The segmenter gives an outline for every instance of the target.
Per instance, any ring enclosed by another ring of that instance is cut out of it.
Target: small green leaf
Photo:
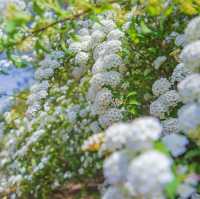
[[[142,33],[144,34],[148,34],[152,32],[152,30],[148,28],[148,27],[144,22],[143,20],[140,25],[141,27]]]
[[[174,178],[171,182],[166,185],[165,190],[166,194],[168,199],[173,199],[177,197],[175,197],[176,195],[176,191],[180,183],[179,179],[175,177]]]
[[[44,12],[44,11],[41,6],[38,5],[38,2],[34,1],[32,6],[35,13],[36,13],[40,16],[42,16]]]
[[[165,143],[163,143],[159,141],[158,141],[154,143],[154,148],[159,151],[165,154],[170,155],[168,150],[164,144]]]

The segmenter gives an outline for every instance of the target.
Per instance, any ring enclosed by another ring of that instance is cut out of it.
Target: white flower
[[[112,30],[107,36],[107,39],[110,40],[120,40],[124,35],[125,34],[118,29],[116,29]]]
[[[40,65],[43,70],[44,68],[44,70],[49,68],[54,69],[58,68],[60,65],[59,61],[58,61],[55,59],[53,59],[53,56],[56,56],[56,53],[55,55],[51,54],[53,55],[46,55],[44,59],[41,61],[40,61],[39,65]]]
[[[128,147],[135,150],[138,150],[146,148],[151,147],[152,142],[156,140],[160,137],[162,130],[162,128],[158,120],[154,118],[150,117],[145,117],[134,120],[132,123],[128,124],[118,123],[120,124],[115,124],[107,129],[105,133],[105,141],[102,147],[102,150],[108,150],[113,151],[119,149],[123,147]]]
[[[54,74],[54,70],[51,68],[39,68],[35,73],[35,78],[38,80],[48,79],[50,77]]]
[[[104,88],[98,92],[95,99],[94,104],[92,106],[91,111],[92,109],[92,114],[95,115],[103,114],[112,102],[112,94],[110,90],[106,88]]]
[[[107,70],[114,68],[121,67],[119,66],[123,65],[123,61],[122,61],[121,57],[115,54],[109,54],[111,55],[107,55],[103,57],[99,57],[95,63],[92,69],[93,74],[95,74],[101,72],[105,72]]]
[[[109,71],[111,72],[104,72],[96,74],[92,77],[91,81],[91,85],[96,86],[98,88],[100,88],[107,85],[108,86],[112,86],[110,87],[115,88],[121,81],[121,74],[119,72],[113,71]]]
[[[89,109],[90,108],[86,107],[82,109],[81,109],[79,113],[79,114],[81,118],[85,118],[88,114],[89,113]]]
[[[189,142],[187,138],[185,136],[177,134],[169,134],[171,135],[167,135],[162,138],[163,143],[165,144],[174,157],[176,157],[182,154],[186,151],[186,146]]]
[[[37,83],[32,86],[31,85],[30,91],[33,93],[39,92],[41,90],[47,90],[49,87],[49,82],[46,80],[43,81],[39,83]]]
[[[79,39],[81,43],[85,41],[91,41],[92,37],[90,35],[86,35],[84,36],[80,36]]]
[[[35,114],[35,113],[41,109],[41,104],[37,102],[35,102],[35,103],[28,107],[27,112],[26,110],[26,115],[30,120]]]
[[[176,118],[169,118],[163,121],[162,122],[163,130],[163,134],[167,135],[165,134],[177,133],[179,132],[178,123],[178,119]]]
[[[80,52],[82,50],[82,46],[80,42],[72,42],[69,46],[69,48],[68,49],[73,52],[76,53]]]
[[[88,40],[81,42],[81,49],[82,51],[86,51],[87,52],[91,50],[92,46],[92,41],[91,40]]]
[[[157,117],[161,119],[164,119],[165,117],[165,112],[166,114],[169,110],[169,107],[168,107],[164,104],[163,103],[161,100],[157,99],[157,100],[151,103],[150,106],[150,114],[153,116]]]
[[[186,46],[181,53],[180,57],[183,62],[188,69],[194,72],[199,70],[200,64],[200,41],[195,41],[197,42],[194,42]]]
[[[192,19],[185,30],[186,41],[189,43],[199,40],[200,40],[200,17],[195,17],[197,18]]]
[[[100,132],[101,130],[101,129],[98,122],[96,120],[94,123],[93,121],[90,125],[90,128],[93,133],[95,134]]]
[[[75,57],[75,64],[80,65],[86,65],[89,59],[89,54],[84,52],[78,52]]]
[[[196,192],[196,191],[195,187],[191,186],[190,184],[184,183],[180,185],[179,186],[177,191],[178,193],[181,197],[181,199],[186,199],[190,198],[191,195]]]
[[[101,90],[101,87],[96,85],[91,85],[88,91],[87,96],[88,101],[93,102],[95,99],[96,95],[99,90]]]
[[[177,65],[172,74],[171,78],[171,82],[173,83],[182,81],[185,77],[191,74],[191,71],[188,70],[183,63],[181,63]]]
[[[96,60],[101,56],[105,56],[109,54],[114,54],[120,52],[122,50],[121,43],[119,40],[112,40],[110,41],[106,41],[97,46],[94,50],[93,55],[94,60]]]
[[[110,40],[112,41],[108,41],[106,42],[104,47],[102,51],[99,52],[100,57],[101,56],[105,56],[105,55],[117,53],[121,51],[122,50],[121,43],[119,40]]]
[[[80,67],[74,67],[72,72],[72,76],[77,80],[79,80],[84,73],[85,69],[83,66],[78,66]]]
[[[85,36],[90,34],[88,29],[87,28],[83,28],[79,30],[78,33],[80,36]]]
[[[100,52],[104,50],[106,43],[106,41],[102,43],[97,45],[97,47],[96,45],[93,51],[93,59],[96,60],[99,58],[100,54]]]
[[[127,146],[132,149],[137,150],[145,148],[151,147],[152,142],[156,140],[160,137],[162,131],[162,127],[157,119],[150,117],[144,117],[136,119],[130,124],[130,130],[125,134],[126,138]]]
[[[185,103],[196,101],[200,102],[200,74],[193,74],[189,76],[188,76],[182,81],[178,84],[178,89],[180,94],[182,98],[182,101]]]
[[[127,142],[126,135],[129,131],[130,133],[131,128],[130,124],[118,123],[116,124],[114,124],[108,128],[105,132],[105,140],[103,145],[102,146],[102,150],[114,151],[118,149],[122,149],[126,144]]]
[[[95,30],[91,35],[93,46],[95,47],[98,43],[103,42],[103,41],[105,38],[105,33],[101,31],[97,30]]]
[[[132,161],[129,167],[128,172],[128,182],[133,188],[138,195],[142,195],[147,196],[152,193],[161,191],[162,190],[164,185],[168,183],[173,179],[173,175],[170,168],[171,164],[171,160],[160,152],[155,151],[151,150],[153,151],[148,151],[139,156]]]
[[[125,182],[127,174],[128,166],[128,158],[124,152],[115,152],[104,161],[104,175],[106,179],[107,182],[111,184],[116,184]]]
[[[106,114],[101,115],[98,120],[99,120],[100,125],[104,128],[109,126],[113,124],[114,123],[118,122],[123,119],[122,111],[118,109],[114,108],[112,108],[108,109],[105,113]]]
[[[152,91],[155,96],[159,96],[159,95],[163,94],[169,90],[171,86],[171,83],[165,78],[161,78],[157,80],[156,80],[153,85],[152,87]]]
[[[108,33],[114,29],[116,28],[116,24],[112,21],[114,20],[104,20],[104,19],[99,22],[101,23],[95,23],[92,28],[93,30],[97,30],[102,31],[107,34]]]
[[[178,123],[180,131],[182,131],[187,134],[191,130],[193,130],[198,127],[199,124],[200,126],[200,105],[196,103],[192,103],[184,106],[179,110],[178,115]]]
[[[180,101],[181,100],[180,97],[179,93],[175,90],[171,90],[169,91],[168,91],[164,94],[159,97],[158,100],[162,102],[165,106],[169,108],[170,107],[175,107]]]
[[[51,51],[50,57],[53,59],[58,59],[63,58],[65,54],[64,53],[63,51],[53,51],[52,53]]]
[[[176,36],[175,40],[175,44],[178,46],[184,46],[186,42],[186,38],[185,34],[180,34]]]
[[[36,93],[31,94],[28,98],[27,103],[28,104],[30,105],[35,103],[36,102],[37,102],[47,97],[48,93],[46,92],[48,91],[42,90]]]
[[[159,69],[162,64],[167,60],[167,57],[165,56],[160,56],[156,58],[153,63],[155,69]]]
[[[80,106],[79,105],[75,105],[71,107],[67,110],[67,115],[68,119],[71,123],[75,123],[77,118],[77,115],[80,110]]]

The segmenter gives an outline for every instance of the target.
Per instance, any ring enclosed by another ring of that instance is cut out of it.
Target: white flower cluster
[[[165,56],[160,56],[156,58],[153,63],[154,68],[158,70],[163,63],[167,60],[167,57]]]
[[[105,128],[118,121],[122,120],[122,112],[118,108],[114,106],[113,102],[113,98],[111,89],[115,89],[120,83],[122,79],[122,75],[119,70],[124,66],[122,59],[119,54],[122,49],[121,39],[123,38],[123,33],[116,26],[114,20],[109,19],[105,19],[100,17],[100,23],[95,23],[92,27],[92,32],[91,34],[93,43],[92,48],[93,46],[93,57],[95,61],[94,66],[93,64],[92,71],[93,75],[91,79],[87,97],[89,102],[91,105],[91,111],[92,115],[98,115],[98,121],[101,127]]]
[[[53,75],[56,68],[57,69],[61,64],[60,60],[64,55],[65,54],[61,51],[53,51],[50,55],[46,55],[45,57],[39,64],[40,67],[35,71],[35,77],[36,81],[34,85],[31,87],[30,92],[31,92],[27,100],[28,108],[26,112],[26,116],[31,119],[42,107],[42,100],[46,98],[48,96],[49,80]]]
[[[105,160],[104,165],[104,175],[106,179],[106,183],[110,185],[103,195],[102,199],[110,199],[115,197],[122,199],[133,198],[138,197],[155,199],[156,198],[161,198],[157,196],[163,196],[162,192],[165,185],[173,179],[173,175],[170,168],[172,163],[170,159],[161,153],[153,149],[152,143],[158,139],[161,134],[162,128],[158,120],[154,118],[149,117],[145,117],[134,120],[132,123],[121,123],[115,124],[107,129],[105,133],[105,141],[101,149],[103,151],[105,150],[114,152]]]
[[[8,9],[6,8],[10,6],[8,5],[15,5],[17,9],[22,10],[26,8],[26,4],[24,0],[0,0],[0,9],[3,13],[4,12]]]
[[[45,79],[48,79],[53,76],[55,69],[59,68],[61,65],[59,58],[62,58],[64,55],[65,54],[61,51],[53,51],[50,55],[46,55],[45,57],[39,64],[40,67],[35,71],[35,79],[41,81]]]
[[[160,78],[159,80],[155,81],[152,87],[152,91],[155,96],[158,96],[163,94],[168,91],[169,91],[170,87],[171,87],[171,83],[165,78]]]
[[[169,118],[165,120],[164,120],[161,122],[163,127],[163,134],[165,135],[178,133],[179,132],[178,123],[178,119],[176,118]]]
[[[194,74],[188,74],[178,85],[178,90],[180,94],[182,102],[186,104],[180,109],[178,113],[179,118],[179,127],[182,132],[186,134],[190,134],[190,131],[194,130],[200,126],[200,70],[200,34],[200,26],[199,28],[200,21],[200,17],[198,17],[191,20],[191,21],[188,25],[185,31],[186,39],[188,43],[184,48],[182,51],[180,56],[181,60],[187,69],[188,70],[192,72]]]
[[[89,29],[88,28],[83,26],[83,27],[78,30],[77,36],[79,40],[80,41],[69,41],[69,50],[75,54],[74,58],[71,61],[71,63],[75,66],[72,71],[72,76],[77,80],[79,80],[83,75],[87,68],[87,67],[89,60],[89,59],[92,55],[91,56],[92,44],[92,36]]]
[[[191,71],[186,67],[185,66],[183,63],[181,63],[177,65],[174,70],[172,74],[171,79],[172,84],[179,83],[181,81],[187,76],[191,74]]]
[[[173,156],[176,157],[182,154],[186,151],[186,146],[189,142],[187,138],[185,136],[178,134],[172,133],[174,134],[171,134],[164,136],[162,140],[163,142],[167,147]]]
[[[153,94],[158,97],[155,101],[151,103],[150,108],[150,114],[164,120],[161,122],[163,126],[163,136],[162,140],[163,142],[174,157],[176,157],[184,153],[189,142],[186,136],[178,134],[181,131],[185,132],[192,127],[199,125],[199,113],[195,107],[191,105],[185,105],[178,113],[178,118],[170,117],[171,112],[172,112],[171,108],[175,108],[179,102],[190,103],[194,101],[198,102],[199,94],[199,87],[200,89],[199,80],[199,75],[195,74],[191,74],[194,72],[188,64],[192,64],[192,66],[196,67],[196,63],[192,56],[194,55],[195,60],[197,55],[192,54],[191,47],[186,46],[181,55],[181,59],[185,61],[177,65],[174,70],[169,80],[162,78],[158,80],[153,84],[152,89]],[[175,90],[178,82],[178,91]],[[170,88],[175,89],[170,91]],[[189,33],[187,29],[187,34]],[[182,124],[180,127],[180,122]],[[184,39],[187,40],[187,38]]]
[[[39,109],[40,111],[41,105],[41,100],[46,98],[48,94],[49,82],[46,80],[43,81],[39,83],[39,82],[33,85],[30,89],[31,93],[28,98],[27,103],[29,106],[27,112],[26,111],[27,116],[31,115],[38,111]]]
[[[23,157],[29,149],[30,146],[38,141],[43,134],[44,136],[45,131],[42,129],[35,131],[28,139],[26,143],[21,149],[16,152],[15,156],[18,156]]]
[[[115,107],[113,101],[112,89],[115,89],[120,83],[122,78],[122,74],[120,72],[124,66],[122,59],[119,54],[122,48],[121,45],[121,39],[124,34],[117,28],[113,18],[108,14],[98,16],[99,22],[94,23],[88,20],[87,23],[80,21],[82,28],[77,31],[77,37],[79,41],[68,41],[69,45],[69,50],[74,53],[74,58],[69,62],[75,66],[72,71],[72,75],[76,80],[80,80],[80,85],[84,82],[88,82],[90,80],[89,84],[89,88],[87,94],[87,101],[85,102],[87,105],[90,113],[88,116],[88,111],[85,116],[81,117],[81,122],[78,118],[82,115],[82,109],[77,111],[69,110],[68,115],[69,120],[80,127],[75,128],[79,131],[84,127],[84,131],[91,131],[94,133],[99,133],[102,127],[104,128],[122,119],[122,111]],[[92,73],[91,79],[85,78],[84,73],[88,71]],[[91,58],[89,62],[89,58],[93,57],[94,63],[92,63]],[[90,119],[85,120],[86,116]]]
[[[186,29],[185,30],[185,36],[187,43],[190,43],[194,41],[200,40],[200,17],[195,17],[197,18],[192,19],[189,23]]]
[[[110,151],[115,151],[115,150],[123,148],[125,146],[131,149],[138,150],[151,147],[151,143],[159,138],[161,134],[162,128],[159,123],[157,119],[149,117],[146,117],[142,118],[136,119],[131,123],[127,124],[121,123],[115,124],[107,129],[105,133],[105,141],[102,147],[102,149]]]
[[[200,102],[200,74],[192,74],[187,77],[178,84],[178,89],[181,96],[181,98],[184,103],[195,102]]]
[[[199,199],[200,195],[196,193],[196,187],[198,184],[198,176],[194,174],[191,174],[185,178],[183,183],[178,186],[178,190],[177,191],[179,195],[182,199],[192,198],[193,199]]]
[[[180,102],[180,98],[179,93],[175,90],[169,90],[160,96],[160,97],[150,104],[150,114],[161,119],[165,119],[166,118],[166,114],[168,114],[170,110],[170,108],[175,107]],[[158,89],[162,90],[159,88],[158,88]],[[160,86],[161,88],[161,85]]]

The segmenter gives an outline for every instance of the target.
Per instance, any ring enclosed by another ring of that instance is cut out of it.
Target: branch
[[[89,8],[85,10],[75,14],[76,15],[69,16],[63,19],[56,21],[45,26],[41,28],[34,30],[30,31],[28,34],[23,36],[21,40],[13,44],[10,44],[14,46],[17,45],[21,44],[21,43],[30,37],[31,37],[41,32],[45,31],[49,28],[55,26],[57,24],[62,23],[66,21],[71,20],[78,18],[83,15],[89,12],[90,10]]]
[[[34,30],[30,31],[28,34],[23,36],[21,40],[13,44],[10,44],[14,46],[18,45],[24,41],[28,38],[34,36],[34,35],[44,31],[51,27],[55,26],[57,24],[62,23],[66,21],[75,19],[80,17],[81,16],[86,14],[90,12],[91,10],[91,8],[88,8],[84,10],[73,15],[69,16],[66,17],[57,21],[51,23],[41,28]],[[115,0],[112,0],[108,1],[108,3],[113,3],[117,1]]]

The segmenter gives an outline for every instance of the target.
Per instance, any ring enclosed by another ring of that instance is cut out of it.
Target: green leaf
[[[148,27],[144,22],[143,20],[140,25],[141,27],[142,33],[144,34],[148,34],[152,32],[153,31],[149,28]]]
[[[166,185],[165,190],[166,194],[168,199],[175,199],[176,193],[176,191],[180,183],[179,179],[176,177],[174,177],[174,178],[171,182]]]
[[[151,69],[145,69],[144,74],[145,78],[150,72],[151,74]]]
[[[7,33],[11,33],[15,32],[16,28],[16,23],[13,21],[9,21],[6,23],[5,30]]]
[[[130,96],[136,96],[137,94],[137,92],[135,91],[130,92],[127,96],[128,99]]]
[[[34,1],[33,4],[33,11],[40,16],[42,16],[44,12],[44,11],[41,6],[38,5],[38,2]]]
[[[160,142],[162,141],[158,141],[154,143],[154,148],[159,151],[167,155],[171,155],[170,154],[168,150],[164,144],[165,143]]]

